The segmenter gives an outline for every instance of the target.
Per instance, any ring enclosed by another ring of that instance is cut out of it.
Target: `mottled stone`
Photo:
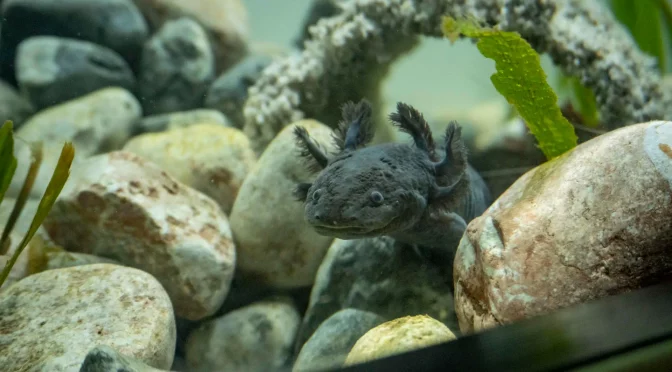
[[[386,322],[370,330],[356,342],[346,359],[344,365],[352,365],[383,358],[389,356],[427,347],[456,339],[455,335],[442,323],[424,315],[405,317]]]
[[[316,233],[313,228],[304,221],[302,203],[296,201],[292,193],[297,182],[308,182],[316,177],[306,169],[304,159],[299,156],[293,132],[295,125],[288,125],[275,139],[261,156],[243,183],[236,199],[230,216],[231,224],[238,250],[238,272],[245,280],[282,288],[300,287],[312,284],[317,270],[333,238],[322,236]],[[326,126],[312,119],[295,123],[304,127],[314,139],[328,146],[332,146],[332,131]]]
[[[181,128],[159,133],[149,133],[135,137],[124,146],[125,151],[132,152],[158,165],[178,180],[211,197],[220,205],[225,213],[229,214],[243,181],[256,161],[256,156],[252,149],[246,136],[238,129],[225,127],[217,124],[197,124],[185,128]]]
[[[300,322],[300,317],[294,306],[285,301],[270,300],[256,303],[233,311],[219,318],[204,323],[188,337],[186,356],[189,371],[199,372],[222,371],[242,371],[259,372],[274,371],[286,366],[291,350],[291,346]]]
[[[96,347],[87,354],[84,361],[81,366],[79,372],[160,372],[164,369],[157,369],[147,365],[133,358],[126,356],[107,346],[102,345]]]
[[[152,37],[145,45],[143,50],[138,81],[138,90],[144,109],[144,114],[149,115],[159,114],[199,108],[203,106],[204,98],[206,92],[215,75],[214,57],[206,33],[198,23],[189,18],[180,18],[165,23]]]
[[[32,117],[17,131],[16,135],[26,141],[43,141],[45,146],[50,143],[55,146],[61,147],[65,141],[72,141],[76,151],[76,157],[84,158],[88,156],[104,152],[120,149],[130,136],[132,129],[141,116],[141,110],[139,102],[129,91],[116,87],[110,87],[99,90],[76,99],[43,110]]]
[[[249,30],[247,11],[242,0],[133,0],[143,13],[151,28],[156,30],[170,20],[182,17],[188,17],[194,19],[202,25],[208,34],[214,53],[217,73],[224,71],[241,59],[247,51],[247,42]]]
[[[135,134],[140,134],[152,132],[161,132],[167,130],[189,127],[191,125],[207,123],[228,127],[232,126],[226,116],[217,110],[205,109],[196,109],[187,111],[147,116],[143,117],[135,131]]]
[[[89,254],[63,251],[57,251],[55,252],[45,252],[46,265],[45,269],[49,270],[94,264],[104,263],[122,265],[117,261]]]
[[[369,330],[385,321],[383,318],[371,312],[348,308],[337,312],[322,323],[303,346],[292,368],[293,372],[326,370],[340,368],[345,361],[348,354],[357,341]]]
[[[243,109],[244,104],[248,96],[248,88],[255,84],[265,67],[271,63],[272,57],[262,54],[248,56],[230,69],[221,74],[213,83],[209,89],[205,101],[205,106],[212,109],[216,109],[224,113],[232,122],[237,128],[242,128],[244,124]]]
[[[35,108],[42,109],[80,97],[103,88],[115,86],[133,91],[135,84],[135,79],[131,70],[123,58],[110,49],[93,43],[79,40],[49,36],[38,36],[28,38],[19,44],[17,52],[16,69],[16,74],[19,86],[22,92],[31,102]]]
[[[0,294],[0,357],[0,364],[5,371],[78,371],[88,351],[99,344],[107,345],[152,367],[166,369],[171,366],[175,344],[175,324],[171,303],[161,284],[152,276],[140,270],[110,264],[97,264],[47,271],[27,277]]]
[[[442,322],[455,331],[458,328],[454,310],[453,296],[451,290],[451,278],[445,276],[442,270],[432,263],[427,261],[407,246],[397,244],[389,237],[353,240],[335,240],[320,267],[313,286],[309,305],[296,341],[296,351],[311,336],[321,323],[341,309],[354,308],[375,313],[386,319],[393,319],[409,315],[426,314]]]
[[[25,121],[28,118],[35,112],[35,109],[29,101],[24,97],[12,86],[4,81],[0,80],[0,117],[3,120],[12,120],[15,129],[18,129]]]
[[[588,301],[637,289],[672,277],[672,256],[668,248],[672,245],[672,122],[653,121],[630,126],[601,135],[528,172],[520,178],[481,216],[470,223],[457,251],[454,268],[455,286],[455,305],[461,331],[468,333],[540,315]]]
[[[69,251],[87,253],[116,260],[123,264],[146,271],[157,278],[169,294],[178,316],[193,320],[197,320],[213,314],[222,303],[229,289],[235,263],[235,249],[227,219],[215,201],[181,183],[161,170],[158,166],[131,153],[118,151],[89,158],[72,170],[70,178],[43,225],[53,240]]]
[[[2,4],[2,32],[0,38],[0,65],[2,77],[13,83],[16,48],[24,40],[32,36],[45,35],[73,38],[88,41],[112,49],[132,65],[137,61],[142,46],[148,36],[148,27],[143,17],[131,0],[4,0]]]

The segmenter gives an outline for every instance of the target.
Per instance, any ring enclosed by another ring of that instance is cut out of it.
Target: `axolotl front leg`
[[[419,246],[419,250],[423,253],[423,256],[438,264],[452,266],[453,259],[457,248],[462,237],[467,228],[467,224],[463,218],[456,213],[448,211],[434,211],[429,213],[420,220],[413,229],[397,233],[391,236],[399,241],[409,244]]]

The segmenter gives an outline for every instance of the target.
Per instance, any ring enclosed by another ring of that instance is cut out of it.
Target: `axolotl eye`
[[[315,190],[312,195],[312,197],[313,201],[317,201],[320,197],[322,193],[322,188]]]
[[[383,195],[379,192],[377,191],[373,191],[372,193],[371,191],[370,198],[371,202],[376,205],[380,205],[384,200],[384,199]]]

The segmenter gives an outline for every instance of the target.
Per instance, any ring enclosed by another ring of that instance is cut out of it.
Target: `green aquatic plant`
[[[563,115],[557,103],[558,98],[547,80],[546,74],[541,66],[539,55],[518,33],[480,27],[475,21],[469,19],[457,20],[450,17],[444,17],[442,27],[444,35],[452,42],[460,35],[477,39],[477,49],[487,58],[494,59],[497,72],[490,77],[495,88],[513,105],[537,140],[539,147],[549,161],[576,146],[578,139],[571,124]]]
[[[66,142],[63,147],[57,164],[28,230],[12,255],[6,263],[0,275],[0,288],[3,285],[19,256],[31,240],[51,209],[68,178],[70,173],[70,168],[76,152],[71,142]],[[9,249],[9,235],[16,223],[28,198],[42,162],[42,148],[40,143],[31,143],[32,158],[28,173],[0,238],[0,254],[5,255]],[[14,144],[13,121],[6,121],[0,129],[0,204],[4,200],[4,196],[13,178],[17,165],[17,160],[14,154]]]
[[[607,0],[608,8],[614,16],[628,31],[639,48],[645,53],[656,58],[659,70],[662,75],[670,72],[670,53],[672,53],[672,7],[669,0]],[[571,96],[571,100],[576,107],[582,118],[585,125],[594,128],[599,126],[599,117],[594,92],[590,89],[582,85],[578,78],[561,75],[559,81],[559,88],[568,91]]]

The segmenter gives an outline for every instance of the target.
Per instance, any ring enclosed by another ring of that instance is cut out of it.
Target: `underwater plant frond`
[[[411,106],[401,102],[397,102],[397,112],[389,114],[389,118],[400,131],[407,133],[412,137],[416,146],[422,150],[433,156],[435,152],[435,143],[429,125],[422,115],[418,110]]]
[[[62,189],[70,175],[70,168],[75,155],[75,149],[71,142],[66,142],[63,147],[60,156],[49,183],[38,206],[29,228],[23,238],[19,243],[16,249],[0,273],[0,287],[3,285],[19,256],[31,240],[49,213]],[[13,140],[12,123],[8,120],[0,130],[0,166],[14,162],[14,169],[16,165],[16,159],[13,154]],[[2,180],[2,187],[0,196],[4,197],[4,193],[12,178],[14,171],[11,169],[11,174],[7,176],[7,169],[3,167],[0,176]],[[23,189],[27,188],[30,181],[31,173],[30,170]],[[9,233],[11,229],[4,229]],[[2,157],[6,154],[10,155],[7,157]],[[11,151],[6,151],[9,147]],[[34,159],[33,164],[37,164]],[[41,152],[39,156],[41,159]]]
[[[549,160],[560,155],[576,146],[578,139],[571,124],[563,115],[557,103],[557,96],[546,80],[546,75],[540,64],[539,54],[516,32],[508,32],[481,27],[475,22],[468,20],[458,21],[450,17],[444,17],[442,28],[445,36],[452,39],[456,34],[479,39],[476,45],[480,52],[487,58],[494,60],[496,64],[496,73],[491,76],[491,80],[496,89],[515,107],[536,139],[539,147]]]

